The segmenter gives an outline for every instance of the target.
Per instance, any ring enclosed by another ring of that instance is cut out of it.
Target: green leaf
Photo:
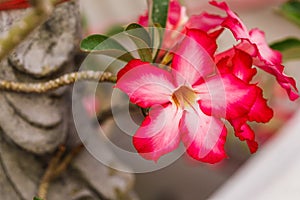
[[[33,200],[43,200],[43,199],[36,197],[34,197]]]
[[[126,28],[126,32],[132,41],[136,44],[137,48],[137,50],[141,59],[142,60],[148,62],[152,62],[152,52],[150,48],[151,43],[151,39],[148,33],[143,27],[138,24],[131,24]]]
[[[300,26],[300,1],[298,0],[292,0],[285,3],[280,6],[279,12],[288,19],[293,22]]]
[[[142,40],[141,39],[131,35],[128,35],[135,44],[136,44],[138,53],[142,61],[148,62],[152,62],[152,52],[148,45]]]
[[[105,35],[108,36],[112,36],[120,33],[124,31],[124,27],[120,26],[114,26],[108,30]]]
[[[272,48],[281,52],[283,56],[283,59],[284,61],[296,59],[300,59],[300,40],[296,38],[288,38],[281,41],[276,42],[271,45],[271,49]]]
[[[159,25],[163,28],[167,27],[166,26],[168,14],[169,4],[169,0],[153,0],[152,5],[152,9],[149,9],[149,12],[151,12],[149,16],[151,16],[152,23],[155,24],[161,24]]]
[[[152,49],[152,53],[155,61],[159,53],[160,49],[162,45],[164,34],[164,32],[162,28],[159,24],[155,24],[155,26],[153,27],[149,27],[149,31],[151,35],[152,45],[151,44]]]
[[[133,56],[119,43],[115,40],[106,36],[102,35],[91,35],[81,41],[80,47],[82,51],[90,53],[96,53],[105,55],[117,58],[126,62],[127,62],[133,59]]]
[[[103,35],[91,35],[84,39],[83,39],[80,45],[81,50],[88,52],[94,51],[98,51],[110,49],[116,49],[124,51],[126,51],[126,50],[123,46],[113,39]]]
[[[151,45],[151,39],[148,32],[147,31],[144,27],[136,23],[131,23],[133,24],[128,25],[125,30],[131,34],[132,35],[143,40],[150,48]]]

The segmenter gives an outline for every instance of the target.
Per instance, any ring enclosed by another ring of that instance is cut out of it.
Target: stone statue
[[[39,184],[49,161],[60,144],[68,144],[68,148],[75,146],[68,140],[75,141],[76,134],[72,124],[70,108],[70,91],[65,87],[54,91],[43,94],[24,94],[0,91],[0,195],[2,200],[23,200],[31,199],[36,196]],[[0,63],[0,79],[24,82],[41,82],[49,80],[74,70],[73,58],[74,54],[78,49],[80,37],[80,19],[78,2],[71,1],[57,5],[52,15],[44,24],[39,27],[6,58]],[[129,194],[132,189],[133,181],[133,175],[122,173],[111,173],[111,170],[98,162],[93,157],[83,150],[71,167],[51,183],[48,193],[48,199],[119,199],[121,194],[123,199],[131,199]],[[32,8],[4,11],[0,11],[0,33],[5,34],[15,22],[19,21]]]

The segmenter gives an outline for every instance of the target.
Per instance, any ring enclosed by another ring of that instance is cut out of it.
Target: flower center
[[[197,94],[190,88],[186,86],[181,86],[180,88],[175,91],[172,95],[172,99],[175,104],[179,107],[183,109],[190,107],[195,104],[197,98]]]

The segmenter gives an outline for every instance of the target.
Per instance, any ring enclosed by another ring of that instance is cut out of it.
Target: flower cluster
[[[153,64],[136,59],[129,62],[124,68],[119,71],[116,87],[128,94],[130,101],[144,108],[151,109],[133,138],[133,143],[140,155],[147,159],[156,161],[163,155],[176,149],[181,141],[185,145],[187,152],[191,157],[197,160],[209,163],[216,163],[227,157],[224,147],[227,134],[227,129],[224,123],[228,121],[234,129],[236,135],[241,141],[246,141],[252,154],[259,148],[253,131],[247,123],[252,122],[258,122],[267,123],[274,115],[263,96],[263,90],[252,80],[257,72],[255,66],[276,77],[277,81],[287,92],[291,100],[298,99],[298,93],[294,79],[285,75],[280,53],[271,49],[267,44],[263,32],[258,29],[248,30],[235,13],[230,10],[226,3],[211,0],[210,4],[225,12],[225,16],[210,14],[205,12],[191,17],[187,21],[182,19],[186,17],[182,8],[178,9],[179,3],[174,0],[170,5],[167,29],[176,29],[180,28],[183,35],[178,38],[166,37],[164,42],[173,54],[170,71],[160,68]],[[217,53],[217,40],[225,28],[231,31],[237,42],[233,47],[225,51]],[[140,23],[146,27],[145,17],[140,19]],[[184,26],[177,26],[184,21]],[[174,44],[179,41],[177,45],[170,46],[169,44]]]

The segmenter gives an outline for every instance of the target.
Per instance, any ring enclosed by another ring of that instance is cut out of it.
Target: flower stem
[[[58,78],[46,82],[36,83],[25,83],[10,81],[6,81],[4,80],[0,81],[0,90],[2,90],[23,93],[44,93],[53,90],[57,89],[63,86],[69,85],[77,81],[86,80],[96,81],[101,82],[110,82],[115,83],[116,81],[116,76],[109,72],[95,71],[83,71],[79,72],[75,72],[67,74],[64,75]]]

